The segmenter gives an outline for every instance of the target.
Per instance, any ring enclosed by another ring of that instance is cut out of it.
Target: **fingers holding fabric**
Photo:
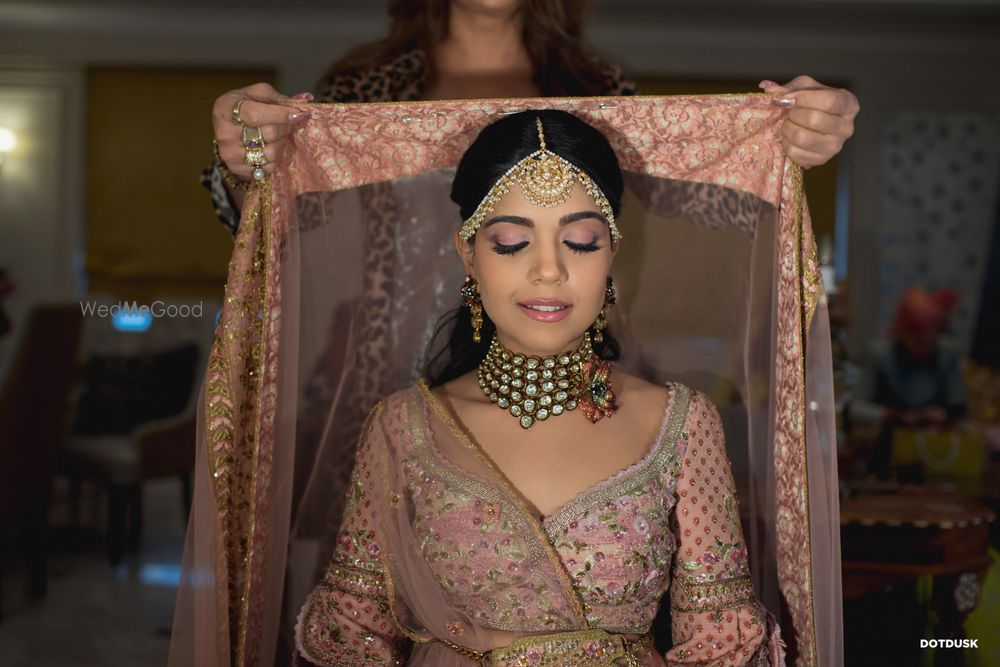
[[[306,110],[283,104],[275,104],[258,101],[251,98],[243,98],[237,102],[241,104],[239,116],[243,124],[262,127],[269,126],[285,126],[289,127],[308,118],[310,113]],[[229,122],[238,128],[240,123],[234,123],[231,118]]]
[[[801,166],[807,168],[824,164],[841,151],[844,144],[853,134],[855,117],[861,109],[857,99],[849,90],[822,85],[812,77],[801,75],[783,85],[769,80],[762,81],[759,85],[765,92],[782,95],[775,101],[791,108],[782,128],[784,146],[789,157]]]
[[[785,151],[791,159],[804,168],[808,168],[826,163],[841,150],[844,142],[840,135],[834,134],[827,134],[794,122],[791,118],[787,118],[782,125],[782,140]]]
[[[847,117],[819,109],[802,106],[798,103],[789,110],[788,119],[797,125],[816,132],[840,138],[845,141],[853,132],[853,120]]]
[[[851,120],[860,112],[860,106],[855,95],[848,90],[823,86],[819,88],[814,88],[795,91],[788,91],[788,95],[796,100],[796,108],[807,108],[819,110]]]
[[[314,98],[311,93],[300,93],[289,98],[266,83],[258,83],[247,87],[229,92],[219,97],[213,106],[213,123],[219,155],[224,167],[237,178],[243,181],[259,180],[275,171],[274,163],[280,160],[286,147],[289,136],[310,117],[310,113],[303,105]]]
[[[824,164],[830,160],[829,156],[800,148],[796,146],[789,145],[785,139],[783,143],[786,153],[791,160],[800,166],[806,169]]]

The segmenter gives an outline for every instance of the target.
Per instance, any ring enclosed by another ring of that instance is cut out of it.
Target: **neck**
[[[498,332],[495,336],[496,341],[505,351],[526,357],[537,357],[542,358],[557,357],[564,354],[572,354],[582,350],[585,344],[589,342],[589,334],[582,335],[566,345],[554,350],[529,350],[515,344],[511,345],[508,339]],[[587,347],[592,350],[592,345]]]
[[[453,73],[478,73],[498,72],[509,73],[523,69],[529,72],[533,69],[522,38],[523,16],[519,10],[503,14],[486,12],[464,7],[459,3],[453,1],[450,6],[447,37],[435,47],[434,58],[438,71]]]

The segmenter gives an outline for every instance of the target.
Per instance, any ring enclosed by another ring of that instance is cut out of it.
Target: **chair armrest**
[[[134,433],[140,454],[139,475],[141,479],[188,474],[193,470],[195,461],[196,433],[196,415],[184,413],[174,416],[145,423],[139,426]]]

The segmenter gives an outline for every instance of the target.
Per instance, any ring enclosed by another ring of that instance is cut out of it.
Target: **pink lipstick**
[[[522,302],[518,304],[524,313],[529,317],[538,321],[545,322],[558,322],[568,317],[572,306],[570,304],[557,299],[536,298]]]

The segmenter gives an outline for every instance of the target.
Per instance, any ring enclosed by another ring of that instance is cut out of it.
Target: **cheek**
[[[607,277],[611,275],[613,255],[607,249],[603,248],[597,252],[587,253],[575,253],[571,251],[567,253],[567,260],[575,282],[583,293],[589,294],[596,290],[602,290],[606,285]]]
[[[513,265],[517,260],[511,257],[498,255],[488,248],[476,246],[477,260],[475,266],[481,297],[485,305],[488,309],[491,303],[495,305],[508,300],[511,293],[515,290],[517,281],[516,276],[520,274]]]

